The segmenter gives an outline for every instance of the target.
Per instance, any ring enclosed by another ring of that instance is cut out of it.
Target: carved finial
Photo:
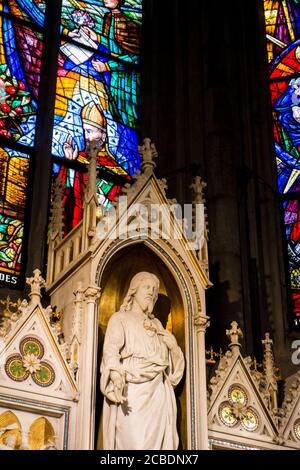
[[[156,167],[156,165],[153,159],[157,158],[158,154],[154,143],[151,143],[151,139],[147,138],[143,140],[143,145],[139,147],[139,151],[142,158],[141,166],[142,170],[145,174],[151,174]]]
[[[193,182],[190,186],[194,193],[194,202],[197,203],[205,203],[205,200],[204,191],[207,185],[204,181],[200,176],[196,176],[193,181]]]
[[[72,337],[76,336],[80,344],[81,340],[82,334],[82,315],[83,305],[85,298],[83,285],[81,281],[80,280],[77,284],[77,288],[74,292],[74,303],[73,316],[72,333],[71,337]]]
[[[195,249],[198,258],[208,276],[208,241],[209,237],[208,222],[205,200],[205,196],[204,192],[207,185],[200,176],[196,176],[193,181],[190,187],[193,191],[193,214],[192,221],[193,237]]]
[[[242,330],[238,327],[238,323],[234,320],[231,324],[231,328],[230,330],[226,330],[226,334],[230,341],[229,347],[233,354],[238,354],[240,350],[241,346],[239,342],[239,338],[242,338],[243,336]]]
[[[271,353],[272,355],[272,349],[273,341],[270,337],[270,334],[268,333],[265,334],[265,339],[261,341],[264,346],[264,352],[267,353]]]
[[[166,192],[168,188],[167,181],[164,177],[163,179],[158,180],[158,183],[161,191],[166,195]]]
[[[63,224],[64,210],[62,206],[63,190],[65,187],[60,178],[56,178],[53,187],[53,198],[51,210],[51,214],[49,226],[49,236],[53,239],[58,237],[60,241],[63,237]]]
[[[273,352],[272,348],[273,342],[271,338],[269,333],[265,333],[265,338],[262,342],[264,349],[264,362],[263,360],[265,378],[266,382],[266,388],[267,394],[269,398],[269,409],[277,409],[277,382],[276,371]]]
[[[204,208],[205,226],[205,232],[206,230],[205,236],[208,241],[208,232],[209,234],[208,221],[206,204],[205,193],[205,188],[207,187],[207,183],[199,176],[196,176],[193,181],[194,182],[190,185],[190,189],[192,189],[193,193],[193,205],[199,204],[203,204]]]
[[[42,277],[41,275],[41,271],[39,269],[35,269],[33,272],[34,276],[30,278],[26,278],[26,283],[30,286],[31,290],[29,296],[31,300],[31,302],[34,302],[39,303],[41,298],[41,289],[45,287],[45,281]]]

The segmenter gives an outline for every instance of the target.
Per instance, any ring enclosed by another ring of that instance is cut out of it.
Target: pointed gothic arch
[[[181,318],[181,333],[184,337],[179,337],[174,333],[179,343],[183,341],[186,357],[186,377],[185,382],[186,392],[185,409],[181,411],[186,415],[183,420],[186,429],[181,431],[181,437],[185,448],[199,448],[199,424],[200,418],[196,391],[198,387],[195,381],[199,380],[199,376],[195,372],[198,362],[198,346],[193,333],[195,329],[195,320],[201,310],[201,294],[199,290],[200,285],[183,255],[177,251],[169,240],[160,239],[154,240],[149,239],[137,241],[138,240],[113,240],[99,259],[95,277],[95,283],[101,290],[101,298],[99,302],[99,322],[104,316],[106,325],[110,315],[115,312],[120,305],[123,296],[114,299],[114,294],[107,296],[105,292],[111,268],[115,258],[124,265],[124,272],[129,273],[128,269],[131,259],[131,250],[139,249],[143,252],[144,260],[136,263],[136,267],[130,274],[134,275],[141,270],[148,270],[156,274],[164,282],[164,275],[172,279],[178,290],[178,295],[180,306],[178,313]],[[110,310],[106,309],[108,296],[110,300]],[[148,262],[151,257],[154,263],[149,267]],[[104,331],[100,324],[99,333],[103,335]],[[122,294],[126,293],[127,284],[123,289]],[[127,283],[133,277],[129,275]]]

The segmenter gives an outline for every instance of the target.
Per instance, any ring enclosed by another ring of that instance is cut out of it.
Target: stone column
[[[97,364],[97,351],[98,329],[98,322],[97,305],[100,294],[100,288],[93,286],[89,286],[84,292],[84,296],[86,304],[84,320],[83,343],[83,352],[80,363],[80,376],[79,380],[80,398],[80,413],[78,423],[79,423],[77,447],[84,450],[94,450],[95,416],[96,392]]]
[[[208,433],[207,410],[206,362],[205,347],[205,336],[206,330],[209,326],[209,317],[200,314],[194,318],[194,326],[196,342],[196,365],[197,365],[194,378],[196,387],[195,388],[197,412],[196,414],[199,418],[196,423],[197,441],[197,449],[202,450],[209,450]]]

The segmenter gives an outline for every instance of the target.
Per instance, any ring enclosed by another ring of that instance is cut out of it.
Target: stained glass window
[[[274,144],[277,164],[278,186],[282,199],[287,247],[287,252],[290,281],[290,291],[291,321],[294,326],[300,327],[300,2],[296,0],[277,0],[273,1],[263,0],[265,15],[266,32],[271,96],[273,111]]]
[[[22,249],[24,232],[24,225],[29,166],[30,160],[28,155],[8,148],[0,148],[0,196],[1,200],[0,213],[0,280],[7,283],[16,284],[21,270]]]
[[[25,221],[29,176],[30,163],[32,159],[32,151],[35,143],[36,121],[38,109],[38,98],[42,56],[44,13],[44,2],[29,0],[0,0],[0,137],[1,141],[0,154],[0,284],[17,285],[22,271],[22,260],[24,253],[24,233],[29,227],[29,220]]]
[[[139,69],[142,19],[142,0],[61,0],[0,0],[0,186],[1,192],[0,215],[0,281],[14,284],[24,267],[24,259],[26,236],[30,223],[28,216],[31,170],[36,154],[39,131],[39,88],[42,80],[43,50],[49,50],[49,45],[45,39],[44,28],[50,17],[50,3],[55,1],[59,18],[53,20],[60,29],[60,41],[56,51],[58,56],[55,101],[53,106],[49,103],[46,113],[53,121],[52,154],[53,181],[59,177],[63,183],[64,231],[65,235],[82,220],[82,208],[89,161],[86,149],[90,141],[99,143],[97,190],[99,204],[105,209],[110,205],[125,183],[130,182],[140,165],[137,138],[139,123],[139,97],[140,75]],[[51,86],[51,77],[47,83]]]
[[[23,145],[30,146],[34,145],[36,119],[38,104],[38,93],[41,67],[42,47],[42,29],[44,18],[43,13],[33,1],[25,0],[1,0],[0,5],[0,130],[0,136]]]
[[[61,19],[61,42],[59,52],[52,151],[55,158],[54,175],[60,178],[64,186],[64,193],[65,233],[75,227],[82,218],[82,206],[86,177],[86,168],[89,162],[85,150],[90,141],[96,141],[99,147],[98,160],[98,177],[97,190],[99,203],[104,208],[108,207],[125,183],[131,181],[132,176],[139,168],[137,133],[139,122],[139,59],[141,38],[142,0],[117,0],[89,1],[63,0]]]

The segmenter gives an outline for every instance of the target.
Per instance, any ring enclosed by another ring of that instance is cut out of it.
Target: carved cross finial
[[[242,338],[243,336],[242,330],[238,327],[238,323],[234,320],[231,324],[231,328],[230,330],[226,330],[226,334],[228,338],[229,338],[231,342],[229,345],[230,348],[233,353],[239,353],[240,349],[241,346],[239,342],[239,338]]]
[[[45,287],[45,281],[41,275],[41,271],[39,269],[35,269],[33,272],[33,277],[27,278],[26,279],[26,283],[30,286],[31,290],[29,296],[31,300],[32,301],[36,301],[37,303],[40,301],[41,297],[41,289]]]
[[[264,351],[267,352],[271,352],[272,354],[272,349],[273,341],[270,337],[270,334],[268,333],[265,334],[265,339],[261,341],[264,346]]]
[[[151,174],[156,167],[156,165],[153,158],[157,158],[158,154],[154,143],[151,143],[151,139],[147,138],[143,140],[143,145],[139,147],[139,151],[142,158],[141,166],[142,170],[145,174]]]
[[[53,197],[49,227],[49,235],[54,238],[58,236],[60,240],[63,238],[63,224],[64,210],[62,206],[63,190],[65,186],[62,182],[60,178],[56,178],[53,187]]]

